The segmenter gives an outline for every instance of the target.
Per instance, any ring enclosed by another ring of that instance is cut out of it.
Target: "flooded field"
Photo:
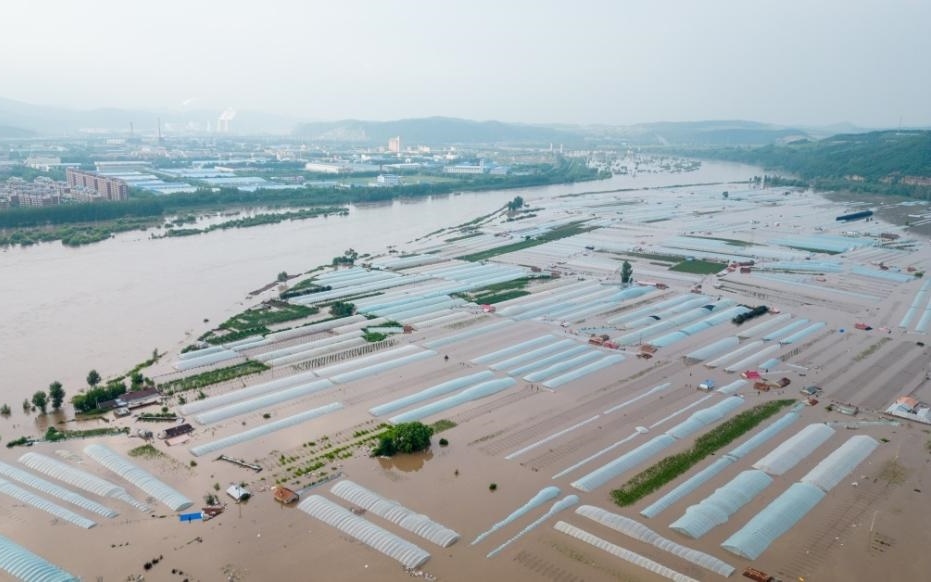
[[[321,314],[300,327],[182,355],[176,350],[146,372],[160,384],[245,361],[265,362],[268,371],[166,396],[163,404],[184,417],[180,422],[144,423],[131,416],[80,424],[154,431],[188,422],[194,431],[175,440],[151,439],[154,450],[130,458],[143,439],[120,435],[4,449],[2,460],[23,470],[22,453],[40,453],[118,484],[153,509],[143,513],[110,494],[80,493],[121,513],[111,519],[72,508],[97,525],[86,531],[46,511],[17,502],[0,505],[0,533],[82,579],[122,580],[143,573],[147,580],[407,579],[412,575],[441,580],[717,580],[723,568],[736,580],[748,565],[783,580],[918,579],[931,564],[920,550],[927,518],[929,425],[884,414],[899,397],[912,397],[916,416],[931,398],[926,324],[931,319],[921,274],[931,265],[929,240],[884,222],[836,222],[851,206],[799,191],[754,190],[733,186],[680,187],[533,199],[531,216],[498,216],[468,229],[447,229],[371,258],[371,265],[316,274],[319,291],[291,299],[306,306],[352,301],[360,317],[329,321]],[[190,499],[193,506],[178,513],[94,460],[84,448],[102,442]],[[429,452],[373,459],[367,453],[384,424],[413,420],[438,424]],[[622,508],[611,495],[643,471],[673,455],[690,459],[688,466]],[[719,489],[719,506],[696,539],[671,526]],[[402,507],[348,501],[332,488],[350,481]],[[448,547],[430,540],[422,518],[393,519],[408,510],[459,535]],[[177,514],[196,512],[215,494],[228,506],[217,518],[182,521]],[[644,528],[696,552],[671,552],[630,533]],[[300,505],[283,506],[272,498],[276,484],[300,492]],[[340,507],[331,523],[311,515],[317,498]],[[763,486],[754,494],[727,485],[748,471]],[[777,533],[748,546],[746,524]],[[238,505],[225,491],[242,484],[254,495]],[[765,419],[745,421],[759,405],[779,402]],[[364,330],[400,325],[399,329],[359,342]],[[738,325],[733,321],[759,305],[769,309]],[[630,285],[619,281],[624,260],[634,269]],[[376,533],[359,541],[348,523]],[[218,458],[221,454],[261,468],[260,472]],[[720,264],[709,275],[689,263]],[[600,509],[622,517],[597,520]]]

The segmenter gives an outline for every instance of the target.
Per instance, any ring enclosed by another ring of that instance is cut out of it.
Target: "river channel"
[[[88,370],[97,369],[104,378],[114,376],[151,356],[153,350],[177,350],[213,325],[236,313],[248,305],[247,294],[273,280],[278,272],[300,273],[329,260],[351,247],[362,253],[382,254],[388,245],[400,245],[438,229],[462,223],[496,209],[519,194],[529,202],[566,194],[592,191],[746,180],[760,171],[753,167],[733,164],[705,162],[699,170],[684,174],[642,174],[637,177],[619,176],[597,182],[438,196],[382,204],[350,207],[348,216],[308,219],[242,229],[219,230],[199,236],[153,239],[148,232],[127,232],[100,243],[77,248],[64,247],[60,242],[0,250],[0,403],[10,404],[14,417],[22,414],[20,402],[56,379],[63,383],[69,396],[82,388]]]

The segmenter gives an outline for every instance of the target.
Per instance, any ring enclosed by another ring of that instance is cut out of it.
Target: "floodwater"
[[[0,403],[8,403],[13,410],[12,423],[21,413],[21,400],[58,379],[70,396],[83,386],[88,370],[97,369],[104,378],[116,376],[151,356],[154,348],[161,352],[180,348],[217,323],[249,306],[248,293],[274,280],[278,272],[299,273],[328,262],[351,247],[362,253],[382,254],[388,245],[399,245],[443,227],[453,226],[494,210],[519,195],[529,202],[565,194],[604,190],[746,180],[760,171],[750,166],[722,163],[704,163],[699,171],[683,174],[642,174],[638,177],[620,176],[597,182],[439,196],[352,207],[348,216],[309,219],[243,229],[222,230],[191,237],[152,239],[149,232],[126,232],[104,242],[71,249],[57,242],[0,250]]]

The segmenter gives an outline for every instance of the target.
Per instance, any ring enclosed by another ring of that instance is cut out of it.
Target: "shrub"
[[[489,490],[492,491],[496,491],[498,486],[497,485],[496,483],[492,482],[489,486]]]
[[[447,439],[443,438],[442,437],[439,441],[439,445],[442,447],[448,446],[449,443]]]

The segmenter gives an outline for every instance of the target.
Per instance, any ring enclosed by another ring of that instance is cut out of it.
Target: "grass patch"
[[[627,252],[620,255],[656,261],[660,261],[668,263],[677,263],[684,260],[685,256],[673,255],[669,255],[635,252]]]
[[[594,227],[584,227],[584,221],[580,221],[570,223],[554,229],[535,238],[528,239],[518,242],[505,245],[484,251],[458,257],[458,259],[475,262],[485,260],[493,257],[544,244],[548,242],[554,241],[584,233],[594,229]]]
[[[126,434],[130,432],[129,427],[119,428],[99,428],[83,430],[73,430],[61,431],[54,427],[48,427],[44,437],[46,441],[55,442],[72,439],[83,438],[88,438],[101,436]]]
[[[453,421],[446,419],[441,419],[430,425],[434,432],[434,433],[438,433],[453,428],[458,425]]]
[[[164,456],[163,453],[150,444],[143,445],[133,448],[127,453],[131,457],[138,457],[154,459]]]
[[[754,428],[762,422],[796,400],[782,399],[761,404],[741,413],[697,438],[693,446],[684,452],[669,456],[636,475],[620,488],[610,492],[616,504],[623,506],[628,506],[659,489],[686,472],[710,454],[727,445]]]
[[[727,266],[721,263],[701,260],[681,261],[668,269],[674,271],[698,274],[713,274],[719,272]]]
[[[883,346],[887,342],[891,341],[891,338],[887,337],[883,337],[877,342],[871,345],[864,350],[857,354],[853,359],[855,361],[860,361],[868,357],[874,353]]]
[[[198,389],[214,384],[239,377],[256,374],[269,369],[264,363],[252,360],[243,363],[228,367],[212,370],[191,376],[167,382],[160,385],[160,389],[166,394],[171,394]]]
[[[471,233],[470,233],[459,236],[451,237],[453,238],[444,239],[444,242],[450,243],[480,236],[483,234],[481,231],[476,231]]]
[[[473,300],[475,303],[482,304],[493,304],[528,295],[530,295],[529,291],[519,289],[515,289],[489,295],[475,296]]]
[[[366,331],[362,336],[365,341],[373,343],[385,340],[388,336],[387,334],[376,332]]]
[[[812,253],[819,253],[831,255],[835,255],[840,254],[841,251],[836,251],[821,249],[800,246],[784,245],[786,247],[807,252]]]
[[[219,345],[238,341],[250,337],[263,335],[270,333],[270,329],[264,326],[235,330],[225,334],[215,336],[214,332],[208,332],[199,339],[213,345]]]
[[[470,302],[481,304],[494,304],[530,294],[531,292],[524,290],[530,282],[530,278],[525,277],[514,280],[489,285],[481,289],[469,292],[455,294]]]
[[[728,246],[747,247],[753,246],[753,244],[749,242],[741,240],[735,239],[725,238],[706,236],[694,236],[690,238],[696,238],[720,241],[725,242]]]
[[[319,308],[292,304],[279,301],[271,301],[254,308],[249,309],[232,317],[221,324],[219,328],[230,330],[240,330],[261,327],[308,317],[319,312]]]

